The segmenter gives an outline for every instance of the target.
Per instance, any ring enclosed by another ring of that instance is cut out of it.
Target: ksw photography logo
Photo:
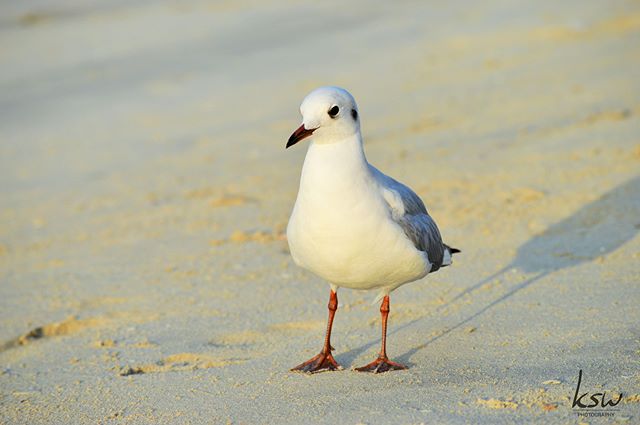
[[[581,388],[582,384],[583,371],[579,369],[578,379],[572,405],[572,409],[578,416],[587,417],[613,417],[618,410],[616,407],[622,399],[623,393],[617,394],[617,401],[615,396],[607,396],[607,391],[597,392],[593,392],[585,391]]]

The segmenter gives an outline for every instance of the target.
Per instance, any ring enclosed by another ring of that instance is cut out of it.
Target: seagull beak
[[[286,147],[287,148],[294,145],[300,141],[312,135],[316,128],[312,129],[306,129],[303,123],[299,128],[295,130],[288,140]]]

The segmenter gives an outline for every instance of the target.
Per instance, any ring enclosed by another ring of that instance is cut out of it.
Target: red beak
[[[294,145],[300,141],[312,135],[315,129],[306,129],[303,123],[299,128],[295,130],[288,140],[286,147],[287,148]]]

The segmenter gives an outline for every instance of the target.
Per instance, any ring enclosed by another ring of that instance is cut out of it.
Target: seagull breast
[[[425,253],[417,249],[400,224],[393,216],[393,212],[385,198],[379,182],[364,156],[359,137],[329,145],[311,145],[305,159],[298,197],[287,228],[287,234],[292,257],[296,263],[336,285],[356,289],[392,288],[425,276],[431,268]]]

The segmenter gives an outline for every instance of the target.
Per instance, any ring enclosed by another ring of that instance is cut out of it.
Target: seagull
[[[294,131],[286,145],[286,149],[306,138],[312,139],[304,161],[297,198],[287,228],[287,238],[292,258],[297,265],[310,271],[328,282],[330,286],[329,315],[323,348],[319,354],[290,370],[309,373],[342,369],[332,355],[331,330],[338,303],[337,290],[341,287],[359,290],[377,290],[379,295],[374,302],[382,300],[380,309],[382,326],[381,349],[376,360],[355,370],[377,373],[407,368],[388,359],[386,348],[387,321],[389,313],[389,294],[401,285],[418,280],[452,263],[452,254],[460,251],[443,243],[439,230],[419,196],[407,186],[384,174],[368,162],[364,153],[358,108],[351,94],[340,87],[321,87],[306,95],[300,107],[302,125]]]

